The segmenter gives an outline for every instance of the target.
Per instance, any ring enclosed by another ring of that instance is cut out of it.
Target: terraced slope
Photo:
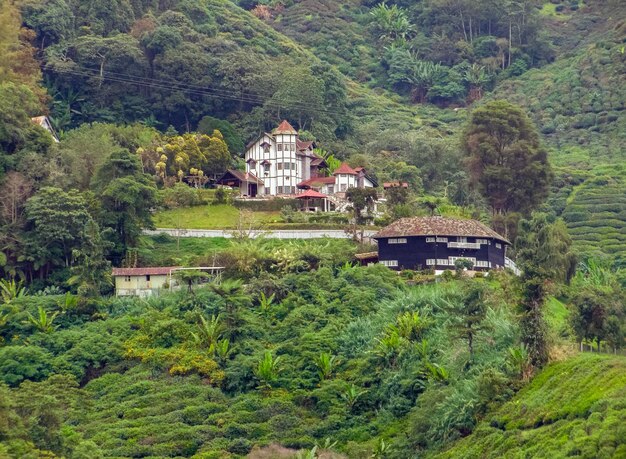
[[[434,457],[443,458],[551,458],[574,457],[597,458],[626,458],[626,358],[586,354],[575,357],[563,362],[551,364],[513,398],[480,424],[473,434],[455,443],[453,447]]]

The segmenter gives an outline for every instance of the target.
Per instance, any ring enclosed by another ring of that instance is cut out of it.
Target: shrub
[[[16,386],[25,380],[40,381],[46,378],[52,372],[52,355],[40,347],[19,345],[21,346],[9,346],[0,348],[0,379],[10,386]]]

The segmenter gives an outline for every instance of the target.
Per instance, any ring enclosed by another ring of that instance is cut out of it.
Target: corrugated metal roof
[[[173,271],[181,267],[175,266],[173,267],[154,267],[132,268],[113,268],[112,273],[113,276],[132,276],[155,275],[166,275]]]
[[[403,218],[396,221],[384,228],[373,236],[374,239],[393,237],[410,236],[461,236],[480,237],[498,239],[510,245],[510,242],[493,230],[480,222],[475,220],[448,218],[436,216],[437,217],[425,217]]]

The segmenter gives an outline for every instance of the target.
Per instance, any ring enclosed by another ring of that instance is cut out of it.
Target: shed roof
[[[225,173],[217,182],[219,184],[223,184],[229,180],[229,177],[233,177],[233,178],[242,182],[246,182],[260,184],[264,184],[264,182],[253,174],[249,172],[245,172],[231,169],[228,169]]]
[[[448,218],[436,216],[437,217],[425,217],[403,218],[396,221],[384,228],[372,237],[376,239],[392,237],[413,236],[461,236],[480,237],[496,239],[504,242],[510,245],[509,241],[490,228],[480,222],[475,220]]]
[[[132,276],[155,275],[168,275],[171,271],[181,268],[177,266],[171,267],[154,267],[132,268],[112,268],[112,274],[114,277],[119,276]]]

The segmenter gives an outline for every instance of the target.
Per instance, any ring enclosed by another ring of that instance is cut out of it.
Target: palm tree
[[[410,22],[404,10],[396,5],[388,6],[383,2],[372,9],[371,14],[374,19],[376,28],[380,32],[379,40],[390,41],[397,43],[403,43],[414,30],[414,26]]]
[[[469,86],[468,104],[481,99],[483,95],[483,88],[489,81],[489,77],[484,67],[475,63],[465,71],[463,76],[464,80]]]
[[[245,293],[242,280],[233,280],[229,279],[217,284],[211,284],[209,288],[224,299],[225,309],[224,313],[226,326],[232,339],[235,334],[236,329],[239,323],[239,308],[245,305],[249,305],[251,300],[249,295]]]

